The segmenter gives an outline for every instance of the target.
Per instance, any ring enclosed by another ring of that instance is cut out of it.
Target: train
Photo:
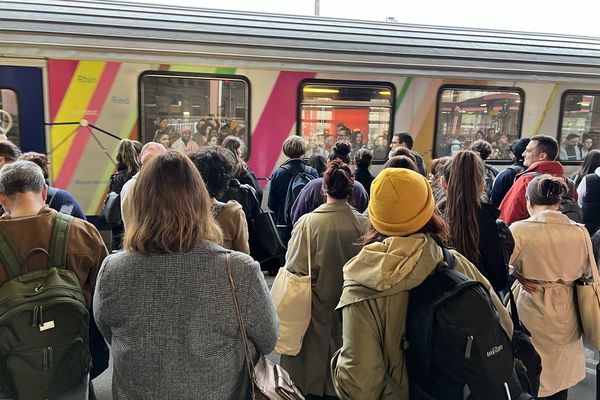
[[[165,5],[146,5],[116,1],[3,0],[0,27],[0,131],[24,150],[49,154],[52,185],[71,191],[88,215],[97,215],[103,204],[110,176],[115,170],[115,155],[121,137],[150,142],[168,130],[171,141],[188,126],[199,143],[216,144],[230,133],[244,140],[246,160],[259,178],[267,178],[284,159],[280,146],[288,135],[301,135],[306,139],[308,152],[326,155],[335,141],[349,140],[353,149],[372,148],[376,170],[385,160],[393,132],[408,131],[415,137],[415,149],[427,160],[455,153],[480,137],[493,144],[492,163],[500,166],[512,164],[508,144],[518,138],[539,134],[553,135],[563,147],[574,146],[584,151],[560,159],[567,168],[578,168],[582,152],[600,147],[600,38],[495,30],[446,27],[217,10]]]

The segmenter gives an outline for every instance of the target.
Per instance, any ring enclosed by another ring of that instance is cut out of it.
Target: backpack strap
[[[12,241],[1,228],[0,231],[0,262],[2,262],[6,272],[8,280],[11,280],[19,276],[28,272],[28,271],[20,256],[15,251]]]
[[[49,247],[49,260],[48,267],[58,267],[65,268],[66,264],[66,258],[68,238],[70,227],[74,217],[61,213],[57,213],[53,227]]]
[[[51,188],[49,185],[46,199],[46,203],[50,208],[51,206],[53,201],[57,193],[58,193],[59,189],[52,187]]]

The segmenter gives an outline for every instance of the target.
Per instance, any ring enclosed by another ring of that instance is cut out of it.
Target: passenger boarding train
[[[354,150],[364,147],[373,149],[377,164],[385,159],[392,132],[409,131],[415,136],[415,149],[428,160],[456,152],[480,137],[493,143],[493,163],[510,164],[509,143],[514,139],[543,133],[555,136],[561,144],[564,165],[576,167],[587,150],[600,147],[600,38],[428,26],[147,5],[113,1],[3,0],[0,24],[0,116],[2,131],[24,150],[50,154],[53,185],[71,191],[89,215],[97,214],[107,191],[108,178],[115,169],[114,160],[119,138],[131,138],[146,142],[163,138],[167,147],[187,126],[198,143],[217,143],[231,133],[245,141],[247,161],[258,177],[267,177],[284,159],[280,146],[288,135],[302,135],[308,142],[308,154],[327,154],[334,141],[349,140]]]

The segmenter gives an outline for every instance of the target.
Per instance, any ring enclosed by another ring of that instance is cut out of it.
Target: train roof
[[[164,5],[142,5],[137,3],[113,1],[3,0],[0,22],[0,52],[4,56],[111,58],[115,59],[161,63],[170,60],[179,63],[200,63],[231,64],[240,67],[267,66],[285,69],[307,69],[325,71],[396,73],[400,70],[417,75],[469,77],[476,71],[478,77],[504,77],[517,75],[537,80],[546,77],[569,79],[600,79],[600,38],[494,30],[442,27],[393,23],[204,9]]]

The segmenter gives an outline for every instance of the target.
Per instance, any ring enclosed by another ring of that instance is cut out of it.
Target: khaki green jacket
[[[365,246],[360,253],[344,266],[344,286],[339,306],[343,314],[343,345],[332,359],[332,373],[336,392],[341,399],[409,399],[408,377],[401,342],[404,337],[409,291],[420,284],[435,268],[443,258],[441,249],[429,235],[415,234],[408,237],[393,237]],[[455,269],[483,283],[488,289],[507,332],[512,336],[512,325],[510,317],[489,283],[471,263],[456,251],[451,251],[455,258]]]

